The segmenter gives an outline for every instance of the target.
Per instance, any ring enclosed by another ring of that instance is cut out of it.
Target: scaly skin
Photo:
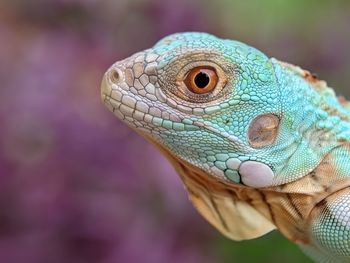
[[[337,98],[331,88],[308,72],[297,67],[266,56],[259,51],[240,42],[220,39],[206,33],[178,33],[162,39],[152,48],[138,53],[111,66],[105,74],[102,83],[102,100],[113,113],[160,149],[176,168],[188,191],[191,200],[200,213],[223,234],[234,240],[251,239],[262,235],[276,228],[289,239],[300,245],[305,252],[318,262],[350,262],[350,105],[342,98]],[[204,94],[195,92],[188,88],[188,76],[196,67],[213,69],[217,77],[214,89]]]

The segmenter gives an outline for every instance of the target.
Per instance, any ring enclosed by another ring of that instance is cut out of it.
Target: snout
[[[107,96],[108,97],[112,97],[112,91],[120,89],[122,85],[121,85],[124,81],[124,75],[125,75],[122,68],[117,66],[118,65],[113,65],[106,71],[103,77],[101,84],[101,98],[104,102]]]
[[[154,61],[159,57],[154,55],[147,55],[144,53],[138,53],[129,58],[117,62],[110,67],[106,72],[103,77],[101,85],[101,98],[106,107],[116,115],[120,119],[130,125],[142,128],[152,127],[156,125],[152,122],[159,122],[163,119],[174,119],[178,120],[178,117],[165,111],[168,107],[166,104],[167,99],[160,87],[156,85],[157,81],[157,63]]]

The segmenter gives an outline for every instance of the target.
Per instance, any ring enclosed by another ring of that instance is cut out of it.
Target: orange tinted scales
[[[276,228],[286,237],[298,244],[310,244],[310,222],[314,221],[312,210],[326,198],[333,193],[350,186],[350,181],[346,179],[341,180],[335,169],[332,159],[333,155],[329,154],[317,168],[309,174],[297,181],[284,185],[257,189],[229,182],[223,179],[213,177],[185,161],[178,159],[159,145],[157,145],[172,163],[179,174],[188,191],[190,199],[199,212],[216,228],[222,233],[231,239],[238,240],[251,239],[262,235]]]
[[[317,75],[306,70],[303,70],[303,76],[305,79],[306,80],[316,88],[320,89],[327,88],[327,85],[325,81],[318,79]]]
[[[294,194],[274,191],[274,188],[256,189],[240,185],[217,180],[212,178],[196,168],[187,163],[180,161],[178,167],[178,171],[189,192],[191,200],[195,206],[205,218],[221,232],[227,236],[237,240],[231,233],[237,236],[236,230],[249,231],[246,225],[248,221],[250,231],[255,228],[254,233],[238,233],[245,239],[250,239],[266,233],[272,230],[273,225],[279,229],[285,236],[291,240],[300,244],[305,244],[309,242],[307,226],[304,220],[313,207],[313,197],[306,194]],[[266,228],[267,220],[271,224]]]
[[[314,74],[307,70],[305,70],[299,67],[292,64],[280,61],[280,64],[306,80],[306,81],[310,83],[312,87],[319,91],[324,91],[322,90],[328,89],[327,84],[325,81],[318,79],[318,77]]]
[[[309,82],[314,83],[318,81],[319,81],[319,80],[316,74],[310,72],[306,70],[304,70],[304,78],[309,81]]]
[[[350,102],[346,100],[347,99],[343,96],[338,96],[338,100],[341,105],[346,108],[350,108]]]

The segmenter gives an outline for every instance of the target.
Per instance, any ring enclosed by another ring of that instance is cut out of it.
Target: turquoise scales
[[[102,84],[102,99],[107,107],[119,118],[162,150],[177,170],[188,190],[191,200],[202,215],[223,234],[235,240],[255,238],[277,228],[289,239],[299,244],[304,251],[319,262],[350,262],[350,113],[350,105],[342,98],[337,98],[332,89],[308,72],[297,67],[268,57],[259,51],[240,42],[220,39],[205,33],[181,33],[169,36],[159,41],[155,46],[116,63],[106,72]]]

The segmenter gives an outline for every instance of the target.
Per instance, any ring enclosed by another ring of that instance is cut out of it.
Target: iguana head
[[[102,83],[102,99],[109,109],[123,121],[156,144],[165,149],[175,158],[185,161],[202,170],[207,174],[219,179],[243,184],[254,187],[265,187],[282,184],[296,180],[313,170],[320,162],[326,153],[344,141],[349,139],[349,124],[345,113],[343,118],[333,117],[331,113],[346,111],[338,102],[333,92],[322,83],[313,83],[303,75],[307,72],[293,66],[269,58],[261,52],[240,42],[220,39],[206,33],[179,33],[164,38],[153,47],[112,65],[105,74]]]

